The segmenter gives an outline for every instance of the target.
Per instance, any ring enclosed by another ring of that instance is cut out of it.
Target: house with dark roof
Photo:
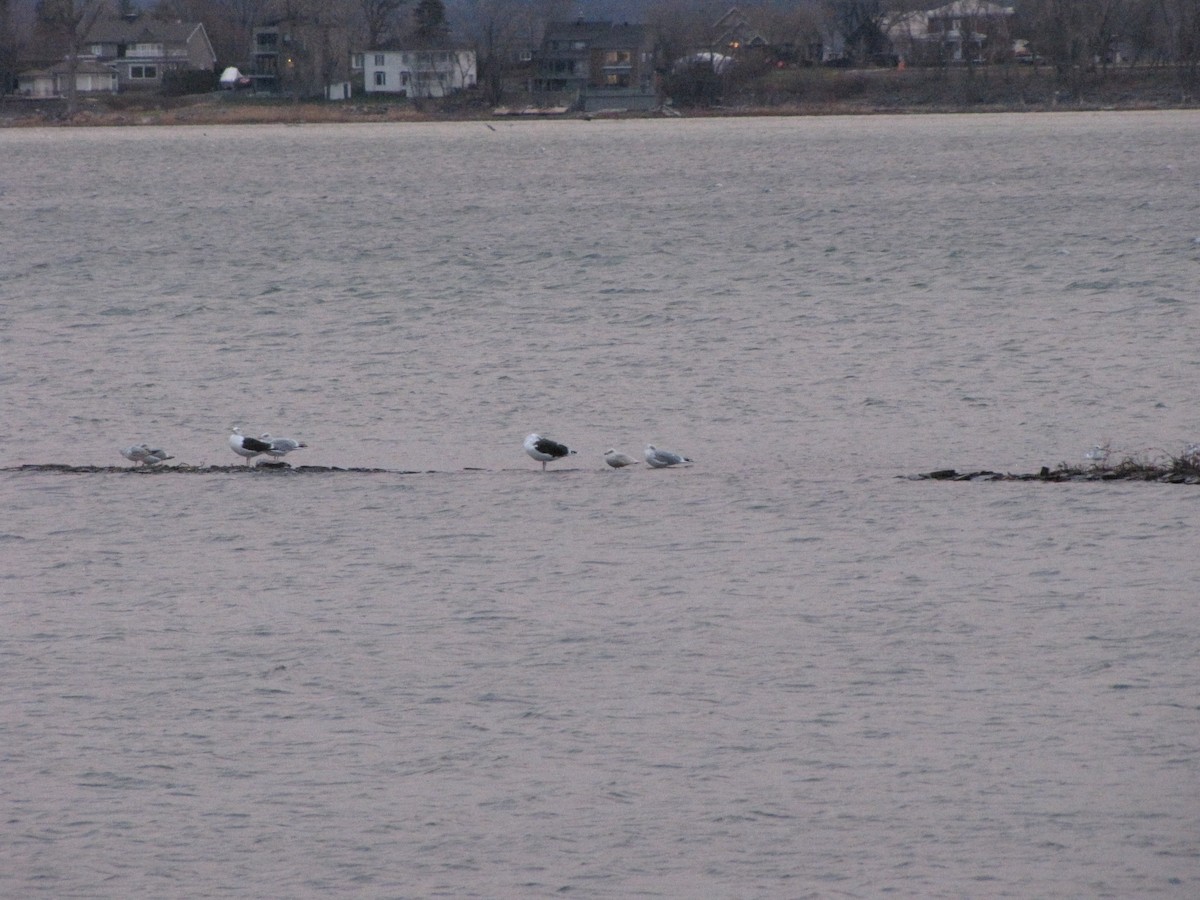
[[[647,26],[578,20],[574,22],[553,22],[547,24],[536,62],[536,70],[531,82],[531,93],[542,98],[553,97],[583,111],[610,109],[650,109],[659,104],[654,65],[653,37]]]
[[[158,89],[162,87],[164,75],[173,71],[192,70],[213,71],[216,61],[215,53],[202,23],[158,20],[148,16],[140,15],[97,21],[87,36],[84,51],[98,62],[112,66],[117,72],[120,89]]]

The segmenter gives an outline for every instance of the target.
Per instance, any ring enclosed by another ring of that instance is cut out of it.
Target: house
[[[711,49],[728,56],[735,56],[752,49],[760,50],[768,46],[768,41],[751,23],[738,7],[733,6],[712,25],[714,36]]]
[[[197,22],[163,21],[140,15],[130,15],[123,18],[97,21],[88,34],[84,50],[98,61],[112,66],[117,72],[120,89],[158,89],[162,87],[164,76],[172,72],[187,70],[213,72],[216,61],[216,56],[203,24]]]
[[[414,98],[438,98],[476,87],[477,71],[476,53],[470,50],[454,49],[420,50],[363,50],[353,54],[356,65],[361,56],[365,91],[369,93],[387,93]]]
[[[1010,28],[1015,12],[1014,8],[985,0],[956,0],[951,3],[930,10],[898,14],[885,23],[885,30],[899,56],[918,64],[936,64],[984,61],[1011,52],[1012,42]]]
[[[344,83],[349,80],[349,29],[347,23],[326,11],[325,16],[321,12],[275,19],[252,30],[252,71],[248,74],[256,91],[314,97],[335,95],[344,90]]]
[[[654,66],[653,39],[649,29],[641,25],[579,20],[547,24],[530,89],[536,95],[566,95],[567,102],[586,111],[617,108],[632,109],[649,109],[658,105]]]
[[[20,96],[37,99],[59,98],[66,96],[70,82],[70,63],[65,60],[45,69],[27,71],[18,75],[18,92]],[[80,58],[77,62],[75,74],[76,91],[80,94],[118,93],[118,75],[116,69],[93,60]]]

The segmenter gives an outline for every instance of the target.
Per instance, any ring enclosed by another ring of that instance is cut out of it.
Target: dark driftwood
[[[1147,481],[1163,483],[1200,484],[1200,469],[1189,462],[1181,460],[1172,460],[1170,464],[1160,465],[1128,461],[1113,467],[1102,467],[1079,468],[1062,465],[1054,469],[1044,466],[1038,473],[1030,474],[1003,473],[985,470],[961,473],[953,469],[944,469],[905,477],[913,480],[970,481],[1031,481],[1054,482],[1103,481]]]
[[[28,464],[14,467],[0,468],[0,472],[34,472],[80,474],[122,474],[145,475],[173,473],[194,474],[285,474],[289,475],[343,473],[415,475],[422,472],[376,468],[313,466],[309,465],[293,466],[287,463],[262,463],[251,466],[234,464],[226,466],[157,465],[153,466],[75,466],[60,464]]]

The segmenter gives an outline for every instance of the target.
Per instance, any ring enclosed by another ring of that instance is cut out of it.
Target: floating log
[[[1170,465],[1160,465],[1128,462],[1112,467],[1101,466],[1084,468],[1072,467],[1062,464],[1054,469],[1044,466],[1036,473],[1021,474],[1007,473],[985,470],[961,473],[954,469],[944,469],[902,477],[911,480],[967,481],[1039,481],[1043,482],[1146,481],[1179,484],[1200,484],[1200,469],[1186,461],[1172,460]]]
[[[171,473],[180,474],[257,474],[284,475],[337,474],[381,474],[404,475],[431,474],[415,471],[357,467],[340,467],[305,465],[295,466],[285,462],[263,463],[251,466],[237,464],[222,466],[163,465],[130,467],[126,466],[97,466],[93,465],[77,466],[50,463],[28,464],[12,467],[0,468],[0,472],[32,472],[78,474],[112,474],[155,475]]]

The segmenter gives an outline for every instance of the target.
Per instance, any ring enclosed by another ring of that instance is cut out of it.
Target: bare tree
[[[889,45],[883,26],[886,16],[883,0],[827,0],[828,13],[835,28],[844,41],[847,58],[857,65],[868,64],[877,60],[887,53]]]
[[[72,116],[78,111],[78,88],[77,81],[81,52],[99,16],[109,8],[105,0],[39,0],[36,9],[38,21],[64,55],[67,63],[67,86],[66,95],[68,116]]]
[[[273,0],[159,0],[149,9],[152,15],[165,21],[178,20],[203,23],[220,65],[240,64],[244,66],[251,62],[253,53],[252,45],[253,29],[264,22],[273,6]]]
[[[788,6],[763,5],[755,10],[755,19],[778,58],[789,56],[785,61],[796,63],[813,63],[820,52],[822,16],[816,2],[801,2]]]
[[[11,0],[0,0],[0,83],[0,94],[6,93],[12,89],[15,75],[16,62],[19,55],[19,44],[11,7]]]
[[[413,12],[413,25],[412,38],[420,47],[432,47],[443,45],[448,38],[449,28],[447,21],[444,0],[419,0]]]
[[[1186,94],[1200,88],[1200,3],[1195,0],[1160,0],[1162,17],[1168,41],[1169,51],[1178,69],[1182,88]]]
[[[408,0],[359,0],[365,34],[366,48],[372,50],[382,48],[386,42],[395,37],[399,26],[399,12]]]
[[[1060,80],[1069,85],[1075,94],[1083,88],[1086,74],[1099,69],[1103,71],[1114,58],[1117,44],[1123,33],[1134,21],[1134,3],[1130,0],[1030,0],[1020,7],[1020,23],[1025,33],[1029,34],[1033,48],[1053,66]],[[1184,0],[1194,8],[1196,0]]]

